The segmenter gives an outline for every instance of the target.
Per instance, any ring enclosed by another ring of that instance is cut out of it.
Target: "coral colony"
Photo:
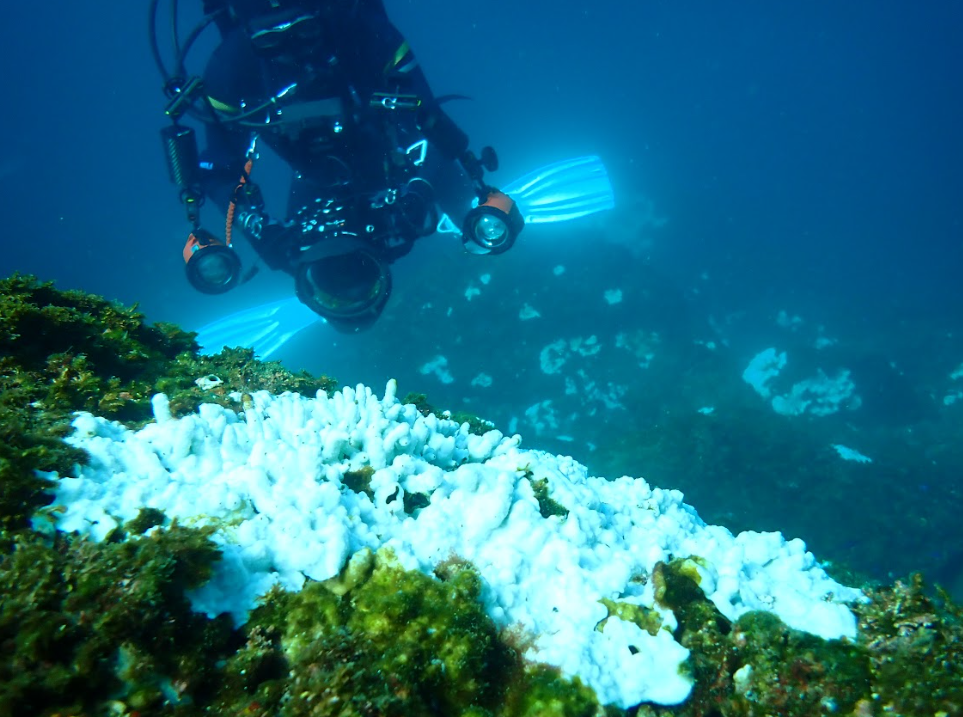
[[[842,408],[853,410],[859,407],[861,400],[855,392],[855,386],[848,371],[841,371],[832,378],[819,369],[814,377],[793,384],[787,393],[773,396],[772,382],[786,365],[788,360],[785,352],[777,353],[776,348],[768,348],[753,357],[743,374],[743,379],[762,397],[771,401],[771,407],[776,413],[786,416],[795,416],[807,413],[814,416],[826,416],[837,412]]]
[[[203,404],[195,414],[173,419],[165,395],[153,397],[155,421],[136,432],[88,413],[77,416],[68,443],[91,454],[91,463],[57,482],[58,528],[102,539],[147,506],[188,524],[217,526],[214,537],[224,554],[210,582],[190,595],[195,608],[212,616],[228,611],[240,625],[272,584],[299,591],[306,582],[334,579],[358,551],[389,549],[404,568],[429,573],[453,556],[471,562],[484,580],[483,605],[498,627],[518,626],[535,637],[525,657],[556,666],[594,689],[601,703],[627,707],[647,701],[672,705],[686,699],[692,682],[680,668],[689,652],[673,638],[676,616],[656,600],[655,567],[660,562],[684,558],[706,596],[730,621],[751,610],[771,611],[789,626],[826,638],[856,637],[856,619],[847,605],[863,595],[828,578],[799,540],[786,541],[779,533],[732,533],[703,523],[676,491],[652,488],[642,479],[625,477],[612,481],[588,476],[585,468],[569,458],[519,448],[519,439],[493,430],[476,436],[454,421],[421,413],[397,400],[393,381],[379,400],[366,386],[308,398],[294,394],[234,396],[245,405],[243,414],[214,404]],[[648,625],[617,617],[626,607],[651,614]],[[372,468],[363,487],[345,479]],[[546,512],[545,500],[558,508]]]

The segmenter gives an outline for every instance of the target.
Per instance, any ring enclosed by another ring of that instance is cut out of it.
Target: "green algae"
[[[372,466],[365,466],[359,469],[345,471],[341,479],[343,485],[350,490],[367,495],[373,502],[375,497],[373,488],[371,486],[371,480],[376,471]],[[430,504],[430,494],[403,491],[402,498],[403,510],[407,515],[416,516],[420,510]],[[395,500],[394,495],[387,500]]]
[[[636,625],[643,630],[654,636],[662,629],[663,619],[658,612],[648,607],[624,601],[616,601],[604,598],[599,601],[608,609],[608,616],[596,626],[597,630],[604,631],[606,623],[613,617]]]
[[[355,553],[349,560],[339,575],[321,582],[322,586],[336,596],[342,596],[367,582],[370,577],[375,565],[374,553],[370,549],[366,548]]]
[[[654,587],[654,596],[657,603],[673,610],[679,610],[687,605],[704,598],[704,594],[700,587],[702,577],[698,569],[705,567],[705,560],[698,557],[681,558],[668,563],[658,562],[653,570],[652,579]]]
[[[698,587],[696,566],[704,567],[699,560],[680,559],[658,564],[653,572],[657,602],[673,610],[678,624],[673,635],[691,654],[683,668],[694,684],[690,697],[679,707],[646,706],[640,709],[639,715],[677,715],[687,717],[748,717],[758,715],[779,715],[783,717],[806,717],[825,714],[853,714],[858,705],[872,693],[867,658],[863,649],[848,640],[826,640],[790,628],[769,612],[749,612],[733,623],[724,617]]]
[[[859,702],[871,695],[871,682],[865,652],[856,645],[844,640],[826,640],[786,627],[775,615],[765,612],[750,612],[738,620],[729,639],[738,646],[740,670],[734,673],[735,693],[732,697],[733,713],[751,715],[761,708],[788,717],[838,713],[851,714]]]
[[[297,606],[289,611],[288,650],[297,662],[305,641],[313,639],[320,628],[313,620],[316,613],[337,615],[337,620],[329,626],[348,631],[370,646],[371,670],[389,677],[391,695],[401,698],[409,714],[431,714],[436,705],[444,713],[456,713],[465,705],[492,706],[495,701],[497,687],[503,680],[511,655],[497,640],[497,631],[479,605],[481,580],[473,570],[466,568],[456,571],[443,581],[402,569],[393,563],[389,555],[381,552],[369,578],[351,593],[349,599],[339,598],[336,605],[329,605],[335,597],[324,588],[310,586],[295,599]]]
[[[928,592],[920,574],[915,574],[907,581],[897,581],[892,587],[879,587],[868,590],[870,602],[855,607],[859,620],[861,643],[869,653],[874,693],[883,713],[907,715],[963,714],[963,609],[953,604],[948,595],[940,590]]]
[[[429,494],[423,493],[416,493],[406,491],[402,498],[404,511],[407,515],[416,516],[420,510],[430,505],[431,498]]]
[[[44,714],[57,712],[96,714],[114,699],[135,699],[142,702],[165,687],[185,696],[202,694],[215,677],[215,657],[226,654],[231,630],[225,620],[210,620],[191,611],[184,592],[205,582],[219,553],[208,538],[210,531],[174,527],[118,542],[96,543],[58,533],[51,539],[25,531],[14,536],[4,535],[6,549],[0,559],[0,645],[0,715]]]
[[[552,498],[551,499],[549,483],[546,478],[536,480],[529,476],[529,478],[534,494],[539,506],[539,512],[544,519],[553,516],[567,517],[569,510]]]
[[[515,717],[597,717],[604,714],[610,715],[625,714],[620,710],[600,708],[593,691],[576,678],[572,681],[560,679],[557,670],[543,665],[534,665],[527,670],[524,680],[510,688],[506,696],[505,708],[497,714]]]
[[[569,510],[564,506],[556,501],[551,497],[550,484],[546,477],[536,479],[534,473],[528,464],[518,469],[522,472],[522,478],[528,481],[531,486],[535,498],[538,503],[540,515],[546,519],[552,516],[567,517]]]
[[[245,629],[249,637],[245,646],[226,662],[228,675],[249,675],[252,669],[264,679],[245,678],[240,701],[236,690],[226,690],[217,705],[225,712],[249,710],[256,703],[255,713],[290,716],[313,715],[445,715],[484,716],[595,715],[600,710],[593,692],[576,681],[563,680],[554,668],[524,664],[516,650],[503,640],[480,604],[482,582],[476,571],[463,561],[449,560],[438,572],[442,579],[403,569],[384,548],[376,554],[366,550],[354,556],[341,577],[324,583],[310,583],[297,594],[274,589],[253,613]]]
[[[27,526],[34,511],[49,502],[48,489],[52,486],[52,482],[37,475],[36,471],[66,473],[74,464],[85,461],[86,454],[69,446],[62,440],[70,430],[68,417],[60,413],[52,414],[42,411],[32,403],[39,392],[31,387],[20,386],[23,376],[9,374],[4,360],[0,360],[0,530],[20,529]]]
[[[459,411],[441,411],[428,402],[426,394],[412,392],[405,395],[401,402],[403,405],[413,404],[424,417],[433,414],[439,417],[445,417],[460,424],[467,423],[469,434],[482,435],[496,428],[492,422],[467,412]]]
[[[166,517],[163,511],[153,508],[142,508],[134,519],[125,524],[124,529],[130,533],[135,535],[139,535],[156,526],[163,526],[166,521]]]
[[[860,621],[857,639],[826,640],[785,626],[773,613],[752,611],[733,622],[726,619],[698,588],[685,559],[657,565],[653,579],[662,585],[660,603],[672,609],[679,623],[673,636],[691,652],[685,668],[695,683],[688,701],[677,707],[642,706],[639,715],[676,715],[680,717],[751,717],[759,714],[798,717],[835,714],[862,717],[875,714],[897,714],[907,717],[959,714],[963,699],[963,612],[941,591],[927,591],[919,575],[890,587],[866,588],[868,601],[851,606]]]
[[[369,466],[365,466],[360,469],[345,471],[341,479],[343,485],[349,489],[357,493],[363,493],[373,500],[375,496],[370,484],[375,471],[373,467]]]

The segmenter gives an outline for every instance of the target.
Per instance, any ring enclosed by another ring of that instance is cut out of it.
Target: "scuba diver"
[[[150,4],[151,50],[164,79],[170,125],[161,130],[171,178],[178,186],[192,229],[183,250],[188,280],[196,290],[211,294],[225,292],[250,278],[257,268],[244,274],[231,240],[242,231],[265,266],[291,274],[299,301],[340,331],[354,332],[374,324],[391,295],[391,264],[409,252],[416,240],[440,231],[459,235],[468,252],[497,255],[511,247],[526,223],[512,198],[484,182],[484,172],[497,169],[496,152],[486,146],[477,157],[470,149],[468,137],[441,108],[446,98],[435,98],[410,48],[388,17],[382,0],[203,0],[203,19],[181,40],[178,30],[177,0],[171,2],[174,63],[169,69],[160,54],[156,31],[158,0]],[[252,175],[259,141],[269,146],[295,172],[284,218],[270,215]],[[184,59],[199,36],[213,24],[221,37],[201,76],[189,74]],[[207,199],[218,205],[224,216],[223,239],[201,225],[201,208]],[[199,152],[194,129],[183,121],[187,116],[206,125],[206,150]]]

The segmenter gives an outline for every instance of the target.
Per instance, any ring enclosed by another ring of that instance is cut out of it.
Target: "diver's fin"
[[[234,313],[217,320],[199,329],[197,339],[204,354],[213,354],[226,347],[238,347],[253,348],[258,358],[267,359],[295,335],[308,326],[324,320],[294,297],[257,306]]]
[[[551,164],[529,173],[501,189],[516,201],[526,224],[550,223],[571,220],[614,208],[615,204],[613,191],[606,169],[598,156],[584,156]]]

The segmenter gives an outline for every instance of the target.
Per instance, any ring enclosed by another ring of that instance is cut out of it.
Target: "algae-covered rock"
[[[868,600],[853,607],[860,619],[857,640],[826,640],[789,628],[769,612],[751,612],[730,623],[696,588],[697,573],[688,559],[657,565],[657,590],[679,620],[674,636],[691,651],[688,666],[696,683],[688,700],[677,708],[641,707],[639,715],[672,715],[680,717],[721,717],[847,715],[854,717],[893,714],[910,717],[963,714],[963,613],[940,590],[927,592],[919,575],[890,587],[866,589]]]
[[[357,553],[339,576],[325,583],[308,582],[298,594],[272,589],[243,628],[192,612],[184,591],[204,583],[220,553],[210,538],[214,529],[181,526],[149,508],[99,544],[56,531],[44,521],[49,483],[37,471],[68,473],[85,455],[63,443],[74,411],[85,410],[134,425],[151,420],[150,396],[167,392],[173,415],[183,415],[208,401],[245,411],[244,395],[259,389],[307,393],[334,388],[332,380],[287,372],[279,363],[257,362],[249,350],[235,349],[200,357],[192,334],[168,325],[147,325],[138,311],[78,292],[61,292],[32,278],[15,276],[0,284],[0,715],[313,715],[462,715],[466,717],[555,717],[626,714],[600,705],[591,689],[551,668],[521,659],[533,638],[518,629],[498,630],[483,607],[484,585],[471,565],[453,555],[431,575],[402,569],[386,551]],[[963,715],[963,614],[944,594],[928,594],[920,579],[867,591],[868,602],[854,607],[859,617],[859,638],[830,642],[790,629],[769,613],[748,613],[733,624],[718,612],[699,586],[705,565],[693,558],[659,564],[649,577],[658,606],[675,614],[674,637],[691,652],[685,667],[695,683],[689,700],[675,707],[640,705],[629,714],[710,717],[897,714],[904,715]],[[649,630],[671,629],[655,612],[617,599],[606,599],[610,619],[629,620]],[[550,485],[529,475],[543,518],[564,521],[567,511],[551,499]],[[346,477],[346,484],[362,492],[372,474],[365,467]]]
[[[218,552],[208,538],[210,530],[185,529],[175,526],[146,535],[97,543],[56,533],[52,539],[27,531],[6,538],[0,565],[0,673],[0,715],[55,714],[100,714],[109,702],[126,701],[153,702],[200,694],[217,678],[216,661],[227,654],[231,631],[228,620],[211,620],[192,612],[184,591],[207,581]]]
[[[874,690],[882,714],[919,715],[948,715],[963,714],[963,609],[953,604],[948,595],[941,591],[926,591],[921,575],[915,574],[907,581],[897,581],[894,586],[869,590],[870,602],[857,607],[861,640],[869,654]]]
[[[783,717],[805,717],[834,714],[850,715],[872,692],[866,650],[846,640],[826,640],[789,628],[774,615],[766,612],[749,612],[733,623],[725,618],[698,588],[700,560],[683,559],[657,565],[653,576],[658,602],[673,610],[678,622],[674,637],[691,652],[687,665],[695,684],[688,700],[677,708],[644,708],[640,715],[676,715],[690,717],[749,717],[755,715],[779,715]]]
[[[504,641],[480,603],[481,579],[464,561],[447,561],[438,578],[401,568],[387,549],[374,554],[365,550],[354,557],[337,580],[308,584],[298,593],[273,590],[247,623],[248,644],[227,662],[227,673],[240,676],[237,664],[252,665],[265,677],[260,683],[248,679],[243,692],[224,695],[219,707],[226,711],[249,709],[256,702],[258,713],[298,717],[306,715],[458,715],[482,717],[488,715],[536,717],[550,715],[578,717],[597,714],[600,709],[593,692],[576,681],[562,679],[555,668],[525,664],[508,642]]]
[[[32,277],[17,275],[0,280],[0,528],[10,530],[24,529],[35,510],[49,501],[46,491],[50,484],[36,475],[36,471],[67,473],[75,463],[84,461],[84,454],[61,441],[68,432],[73,412],[82,410],[137,426],[151,419],[151,397],[159,391],[168,394],[173,415],[187,414],[206,401],[241,407],[229,397],[232,392],[250,392],[255,390],[313,392],[334,389],[335,381],[287,371],[278,363],[256,361],[250,349],[230,349],[213,356],[200,356],[194,334],[169,324],[148,324],[137,310],[80,291],[61,291]],[[204,388],[196,379],[214,375],[221,379],[214,388]]]
[[[787,717],[805,717],[823,714],[852,714],[860,702],[872,694],[867,656],[862,648],[846,640],[826,640],[789,628],[770,612],[751,612],[738,620],[729,639],[738,647],[739,669],[733,674],[735,693],[732,697],[733,714],[752,715],[761,710]]]
[[[37,472],[69,473],[85,454],[62,443],[75,410],[86,410],[136,426],[151,419],[151,395],[166,392],[173,415],[183,415],[207,401],[245,410],[244,397],[255,390],[313,392],[335,388],[332,380],[287,372],[279,363],[257,362],[249,349],[230,349],[211,357],[199,355],[193,335],[169,325],[148,326],[137,311],[79,292],[61,292],[28,276],[0,280],[0,572],[0,717],[25,714],[247,714],[391,714],[536,715],[549,703],[553,714],[586,714],[583,705],[595,703],[591,692],[560,677],[555,669],[526,666],[489,621],[480,602],[481,581],[469,565],[450,562],[441,579],[402,569],[385,557],[362,556],[350,562],[344,574],[326,586],[312,582],[298,595],[272,591],[244,630],[233,629],[226,615],[212,620],[191,611],[184,592],[205,582],[219,553],[210,538],[214,528],[194,529],[170,523],[160,511],[147,509],[100,544],[55,531],[45,515],[49,482]]]

